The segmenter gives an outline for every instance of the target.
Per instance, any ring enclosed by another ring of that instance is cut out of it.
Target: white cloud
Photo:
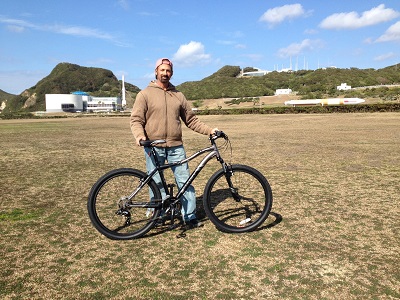
[[[390,8],[385,8],[384,3],[367,11],[364,12],[360,15],[355,11],[344,13],[336,13],[329,16],[322,21],[319,26],[325,29],[355,29],[375,25],[380,23],[389,21],[400,16],[400,12],[394,10]]]
[[[304,32],[304,34],[312,35],[317,34],[318,34],[318,31],[314,29],[306,29]]]
[[[96,29],[84,27],[76,26],[53,25],[52,25],[47,25],[42,27],[42,29],[48,31],[56,33],[59,33],[67,35],[85,37],[89,37],[107,40],[113,40],[114,38],[111,34],[104,32],[102,32]]]
[[[58,24],[54,25],[40,25],[28,22],[23,20],[17,19],[7,18],[0,15],[0,23],[7,24],[8,29],[13,32],[23,32],[26,28],[36,30],[56,33],[57,34],[63,34],[72,36],[93,38],[105,40],[113,43],[120,46],[127,46],[127,45],[118,40],[115,36],[109,33],[98,30],[98,29],[79,26],[61,25]]]
[[[19,33],[24,31],[26,29],[22,26],[14,25],[7,25],[7,29],[12,32]]]
[[[265,22],[271,25],[272,26],[280,23],[286,20],[288,20],[300,17],[306,14],[301,4],[292,4],[290,5],[286,5],[269,9],[260,17],[259,21],[261,22]]]
[[[362,41],[366,44],[372,44],[373,43],[373,39],[370,37],[367,38],[363,40],[365,41]]]
[[[323,43],[319,40],[314,40],[306,39],[299,43],[293,43],[288,46],[289,47],[279,49],[278,52],[278,56],[282,58],[286,58],[291,56],[295,56],[300,54],[306,51],[322,48],[323,47]]]
[[[235,47],[237,49],[245,49],[248,47],[244,44],[236,44]]]
[[[216,43],[226,46],[231,46],[236,49],[245,49],[247,46],[244,44],[238,43],[235,41],[223,40],[220,40],[216,41]]]
[[[0,16],[0,23],[7,24],[7,28],[17,27],[24,28],[37,28],[34,24],[27,22],[23,20],[8,18],[1,15]]]
[[[377,61],[383,61],[389,59],[390,59],[397,56],[395,53],[391,52],[388,53],[384,54],[383,54],[375,57],[374,60]]]
[[[138,13],[140,16],[147,17],[157,17],[158,15],[158,13],[152,12],[143,11]]]
[[[389,27],[384,34],[377,39],[376,42],[380,42],[399,41],[400,43],[400,21],[397,22]]]
[[[223,40],[218,40],[217,43],[223,45],[231,45],[235,44],[235,41]]]
[[[205,53],[205,49],[203,43],[192,41],[187,44],[181,45],[178,50],[173,56],[173,62],[183,66],[191,66],[197,64],[201,64],[203,65],[209,63],[212,55]]]

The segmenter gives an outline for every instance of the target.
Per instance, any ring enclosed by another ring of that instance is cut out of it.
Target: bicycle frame
[[[137,193],[152,179],[157,172],[160,174],[161,182],[167,196],[166,198],[147,203],[142,203],[130,204],[127,206],[140,206],[144,207],[153,208],[159,207],[160,203],[158,202],[163,202],[168,199],[172,198],[175,200],[171,203],[175,205],[183,195],[204,167],[209,161],[215,157],[221,164],[226,173],[227,166],[221,156],[217,145],[215,141],[218,137],[210,136],[211,146],[202,149],[196,152],[190,156],[182,160],[177,162],[160,165],[157,156],[154,146],[151,148],[151,152],[155,160],[156,167],[143,179],[142,179],[140,184],[135,190],[132,194],[127,197],[129,201],[134,198]],[[169,189],[164,176],[163,171],[170,168],[187,163],[199,156],[208,152],[210,152],[200,162],[184,184],[178,191],[174,197],[171,193]],[[229,186],[232,186],[229,179],[228,180]]]

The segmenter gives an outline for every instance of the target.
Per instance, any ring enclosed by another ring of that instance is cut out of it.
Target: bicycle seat
[[[153,147],[157,145],[158,144],[162,144],[166,143],[166,140],[141,140],[140,143],[141,146],[148,147]]]

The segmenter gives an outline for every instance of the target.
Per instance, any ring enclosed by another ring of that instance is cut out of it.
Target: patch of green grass
[[[241,270],[244,271],[253,271],[257,270],[258,266],[256,266],[252,264],[245,264],[241,266]]]
[[[249,247],[242,249],[242,251],[243,255],[247,257],[252,257],[254,258],[265,255],[264,254],[264,248],[258,247]]]
[[[40,217],[40,213],[38,212],[27,212],[26,210],[17,208],[7,212],[0,212],[0,221],[9,221],[13,222],[22,221],[26,221],[36,219]]]

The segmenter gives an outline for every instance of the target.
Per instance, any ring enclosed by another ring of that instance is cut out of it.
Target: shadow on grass
[[[275,219],[274,221],[268,224],[261,226],[254,230],[254,231],[258,231],[266,229],[271,228],[279,224],[283,219],[282,215],[281,215],[278,213],[274,212],[270,212],[269,216],[273,216]]]
[[[279,213],[274,212],[270,212],[269,216],[266,221],[268,220],[270,216],[274,217],[276,219],[273,221],[265,225],[264,224],[252,231],[258,231],[274,227],[275,226],[282,222],[283,218]],[[208,220],[208,218],[204,210],[203,204],[202,201],[202,197],[198,197],[196,201],[197,209],[196,214],[197,216],[200,221],[204,221]]]
[[[141,238],[147,238],[156,236],[174,230],[181,232],[175,237],[179,238],[183,238],[187,235],[185,233],[188,229],[182,226],[181,220],[175,219],[174,228],[170,228],[170,224],[168,220],[165,225],[154,227],[149,233]],[[274,219],[273,221],[267,224],[261,226],[251,231],[255,232],[275,227],[277,225],[282,222],[283,218],[279,213],[274,212],[270,212],[269,217],[268,215],[267,221],[271,215]],[[209,220],[206,214],[202,205],[201,200],[197,199],[197,207],[196,214],[199,221],[202,222]]]

